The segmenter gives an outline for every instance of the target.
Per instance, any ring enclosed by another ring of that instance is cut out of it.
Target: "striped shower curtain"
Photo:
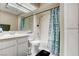
[[[52,51],[52,54],[58,56],[60,51],[60,27],[59,22],[60,24],[59,19],[59,7],[56,7],[50,10],[50,15],[49,28],[49,34],[48,43],[48,47],[51,53]]]

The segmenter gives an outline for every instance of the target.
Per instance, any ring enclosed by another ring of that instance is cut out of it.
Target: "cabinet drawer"
[[[0,50],[8,48],[12,46],[16,45],[16,40],[11,40],[13,39],[9,40],[6,40],[0,41]]]

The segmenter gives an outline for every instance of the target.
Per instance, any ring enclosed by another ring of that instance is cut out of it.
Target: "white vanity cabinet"
[[[24,36],[20,37],[17,37],[5,39],[0,40],[0,56],[26,56],[28,53],[28,36]]]

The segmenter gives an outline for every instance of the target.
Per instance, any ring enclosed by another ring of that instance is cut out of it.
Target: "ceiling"
[[[15,14],[15,15],[26,14],[28,13],[35,10],[36,9],[37,9],[39,4],[21,3],[20,4],[18,3],[20,6],[18,6],[14,4],[17,4],[17,3],[9,3],[9,4],[8,3],[0,3],[0,11],[10,12],[9,13]],[[14,5],[14,6],[11,6],[11,5]],[[23,11],[25,9],[25,12]],[[17,6],[16,8],[15,6]],[[22,6],[21,5],[22,5]],[[28,5],[28,6],[27,6]],[[19,8],[18,7],[19,7]]]
[[[60,5],[58,3],[20,3],[20,5],[22,5],[22,8],[20,7],[20,9],[18,9],[19,6],[16,7],[16,8],[10,6],[7,6],[7,3],[0,3],[0,11],[5,11],[5,12],[8,12],[14,14],[14,15],[20,15],[21,16],[27,17],[28,16],[34,13],[38,13],[42,11],[49,9],[56,6]],[[25,9],[22,9],[25,8],[26,10],[25,11],[27,11],[27,12],[22,11]],[[13,4],[13,3],[10,3],[10,4]],[[17,3],[14,3],[17,4]],[[19,4],[19,3],[18,4]],[[9,5],[9,4],[8,4]],[[22,4],[23,4],[23,5]],[[16,6],[16,5],[15,5]],[[27,6],[27,7],[26,7]],[[30,9],[29,8],[30,8]],[[29,9],[29,10],[28,10]]]

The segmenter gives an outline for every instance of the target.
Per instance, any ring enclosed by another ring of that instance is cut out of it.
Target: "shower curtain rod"
[[[39,12],[32,15],[25,17],[27,18],[32,16],[35,15],[42,13],[43,13],[52,9],[55,8],[60,7],[58,6],[56,7],[50,8],[50,9]]]

